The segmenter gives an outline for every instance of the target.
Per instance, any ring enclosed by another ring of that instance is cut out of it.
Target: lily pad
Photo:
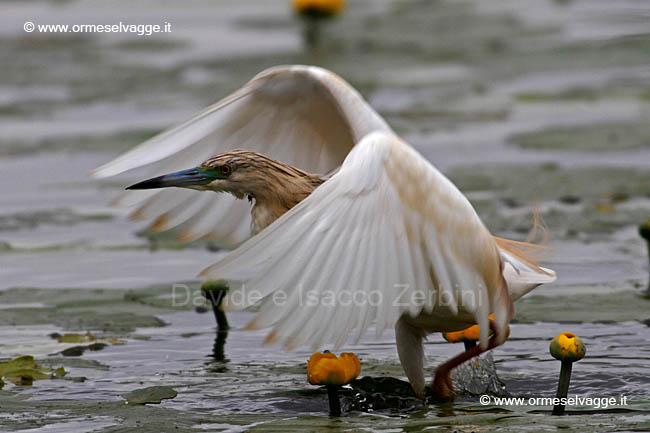
[[[56,365],[73,368],[92,369],[102,371],[109,371],[109,366],[101,363],[95,360],[91,360],[79,358],[60,358],[49,358],[43,359],[40,363],[45,366],[52,367]]]
[[[157,404],[161,403],[162,400],[175,398],[178,394],[178,392],[169,386],[154,386],[146,388],[137,389],[128,393],[120,395],[125,399],[126,399],[128,404],[141,405],[150,403]]]
[[[49,368],[43,368],[37,364],[32,356],[23,356],[9,361],[0,363],[0,378],[3,377],[16,385],[31,385],[34,380],[42,380],[49,379],[53,377],[63,377],[66,373],[63,367],[53,370]]]
[[[125,344],[126,341],[115,338],[99,340],[95,340],[94,336],[89,333],[85,335],[75,334],[66,334],[62,337],[58,338],[59,342],[73,343],[78,342],[85,342],[91,344],[83,345],[79,345],[67,348],[60,352],[64,356],[81,356],[86,350],[97,351],[101,350],[110,345],[120,345]],[[67,341],[63,341],[64,338]]]
[[[81,334],[67,333],[62,336],[58,337],[57,340],[60,343],[80,343],[91,342],[95,341],[95,337],[89,332],[86,334]]]
[[[87,350],[87,346],[75,346],[65,349],[59,353],[64,356],[80,356]]]
[[[647,124],[639,122],[627,124],[608,124],[550,128],[545,130],[531,133],[518,134],[511,137],[511,141],[524,148],[541,149],[577,150],[603,151],[638,148],[650,146],[650,128]]]

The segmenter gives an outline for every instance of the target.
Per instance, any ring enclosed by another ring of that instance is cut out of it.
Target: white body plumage
[[[352,333],[358,338],[374,322],[377,332],[395,326],[399,358],[417,394],[424,394],[423,337],[430,332],[459,330],[474,323],[481,324],[481,346],[488,344],[488,314],[495,313],[498,340],[506,339],[505,330],[512,315],[512,301],[538,285],[555,280],[554,272],[529,264],[495,241],[461,192],[415,150],[397,137],[386,123],[349,84],[331,72],[316,67],[292,66],[272,68],[259,74],[239,90],[179,126],[157,136],[94,171],[95,177],[111,176],[137,167],[152,165],[152,176],[193,166],[211,156],[237,148],[255,151],[312,173],[327,173],[343,163],[340,169],[303,201],[203,273],[209,276],[244,281],[247,292],[257,291],[264,299],[251,328],[273,327],[268,340],[283,340],[289,349],[309,342],[314,348],[330,342],[340,347]],[[179,228],[184,241],[208,236],[223,245],[237,245],[251,236],[249,204],[230,195],[173,189],[131,192],[120,199],[123,204],[139,204],[134,217],[155,218],[152,230]],[[320,302],[306,304],[307,294],[322,295],[326,290],[338,295],[344,292],[363,300],[332,308]],[[226,305],[236,310],[248,307],[255,301],[232,292],[226,300]],[[281,306],[273,299],[280,290],[287,296]],[[381,302],[372,302],[372,292],[382,296]],[[250,302],[234,303],[236,297]]]

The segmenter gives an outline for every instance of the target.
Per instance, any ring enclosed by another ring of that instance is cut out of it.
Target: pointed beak
[[[187,187],[207,184],[215,180],[215,177],[211,175],[201,168],[193,168],[153,178],[137,183],[126,188],[128,190],[152,189],[170,187]]]

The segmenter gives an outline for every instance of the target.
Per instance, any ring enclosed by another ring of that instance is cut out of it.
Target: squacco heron
[[[141,217],[157,216],[153,229],[179,226],[184,240],[208,236],[227,244],[254,235],[216,264],[206,269],[202,274],[246,283],[226,296],[224,307],[238,311],[260,302],[260,309],[248,327],[252,329],[272,328],[266,342],[283,341],[288,350],[308,343],[315,349],[331,342],[338,348],[352,336],[357,340],[373,323],[377,334],[389,327],[395,327],[398,357],[417,396],[425,397],[423,338],[429,333],[461,330],[475,323],[480,324],[480,344],[437,368],[432,387],[435,395],[443,400],[454,396],[449,371],[461,362],[504,343],[513,313],[513,301],[540,284],[555,281],[555,272],[541,267],[527,254],[534,246],[492,236],[463,194],[439,171],[399,137],[350,85],[329,71],[309,66],[278,67],[261,73],[241,89],[184,124],[154,138],[97,170],[97,176],[113,175],[143,165],[157,163],[153,177],[128,188],[148,193],[135,215]],[[155,191],[168,186],[211,192],[199,195],[176,188]]]

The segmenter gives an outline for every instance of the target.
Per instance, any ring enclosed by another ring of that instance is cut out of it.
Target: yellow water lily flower
[[[451,343],[455,343],[469,341],[478,341],[480,334],[480,328],[477,324],[465,329],[460,331],[448,332],[444,332],[443,336],[447,341]]]
[[[479,325],[473,325],[465,329],[459,331],[449,332],[443,332],[443,336],[447,341],[451,343],[466,342],[478,341],[480,338],[480,329]],[[494,320],[494,315],[490,314],[488,319]],[[492,334],[492,330],[490,330],[490,335]]]
[[[580,338],[571,332],[564,332],[553,338],[550,344],[550,352],[553,357],[561,361],[566,361],[575,362],[583,358],[586,353],[586,347]]]
[[[335,354],[328,352],[323,353],[315,352],[308,361],[308,380],[310,384],[315,385],[340,386],[347,384],[359,376],[361,369],[361,365],[357,356],[352,353],[342,353],[338,358]]]
[[[345,0],[292,0],[292,8],[299,14],[302,15],[320,17],[330,17],[339,14],[345,7]]]

